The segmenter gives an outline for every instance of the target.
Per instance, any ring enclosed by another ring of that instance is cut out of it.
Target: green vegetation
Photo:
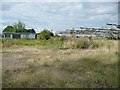
[[[5,32],[15,32],[14,28],[12,26],[8,26],[2,31]]]
[[[114,88],[118,87],[118,60],[117,56],[119,55],[118,46],[118,41],[112,40],[94,40],[90,42],[96,42],[94,43],[99,44],[98,48],[79,49],[75,48],[71,49],[70,47],[67,49],[62,50],[62,49],[57,48],[53,47],[56,45],[57,47],[58,43],[54,43],[57,41],[63,42],[62,44],[64,49],[64,46],[65,40],[71,40],[70,38],[68,39],[56,38],[52,38],[51,40],[57,39],[56,40],[53,44],[50,44],[50,38],[49,40],[42,40],[46,42],[45,45],[40,46],[42,45],[33,46],[29,44],[31,46],[25,46],[24,47],[23,42],[24,40],[20,41],[22,42],[22,46],[16,45],[19,47],[12,47],[15,45],[8,47],[3,47],[3,71],[2,69],[3,73],[2,77],[3,79],[2,85],[3,83],[3,87],[16,88],[68,88]],[[31,42],[35,43],[39,41],[26,40],[24,43],[32,41]],[[8,51],[10,53],[11,51],[12,55],[8,55]],[[43,47],[49,46],[52,45],[51,47],[45,48]],[[18,42],[16,40],[15,43],[19,43],[19,39]]]
[[[54,34],[48,30],[44,29],[38,36],[37,39],[33,40],[25,39],[14,39],[0,38],[0,40],[2,43],[2,54],[3,67],[2,82],[3,88],[110,88],[114,88],[118,87],[118,58],[116,57],[120,56],[120,52],[118,50],[118,40],[97,39],[89,38],[76,38],[72,32],[72,37],[62,37],[54,36]],[[29,32],[34,32],[33,28],[25,31]],[[11,29],[8,30],[12,31],[12,27],[7,27]]]
[[[64,47],[67,48],[78,48],[83,49],[94,48],[98,48],[98,44],[97,43],[92,40],[94,39],[85,38],[81,38],[71,37],[65,38],[67,37],[63,37],[62,40],[64,43]]]
[[[70,31],[71,37],[60,37],[57,35],[53,36],[55,35],[50,31],[46,29],[45,29],[37,35],[37,39],[33,40],[27,39],[18,39],[0,38],[0,42],[2,42],[2,78],[2,82],[3,88],[110,88],[114,88],[118,87],[118,56],[120,56],[120,52],[118,50],[118,40],[97,39],[91,38],[93,37],[85,38],[79,38],[75,37],[74,30],[74,28]],[[2,31],[5,33],[35,33],[35,29],[27,29],[25,28],[25,24],[19,21],[20,22],[16,23],[12,26],[8,26]]]
[[[13,26],[14,31],[15,29],[15,32],[25,32],[25,24],[20,21],[19,20],[17,24],[16,22]]]
[[[54,36],[54,34],[48,30],[46,29],[45,29],[41,32],[39,32],[41,33],[37,35],[37,38],[40,39],[45,40],[43,39],[47,40]]]
[[[23,32],[31,33],[35,33],[35,30],[33,29],[27,29],[25,28],[25,24],[23,22],[19,21],[17,21],[19,22],[12,25],[14,26],[7,26],[3,31],[3,33],[25,33]]]
[[[6,39],[8,38],[4,39],[6,38],[1,39],[3,47],[8,47],[17,45],[20,46],[39,46],[52,47],[54,46],[58,47],[62,46],[62,42],[59,37],[55,37],[57,38],[51,38],[48,40],[40,40],[42,39],[39,40],[35,39],[37,40],[23,39]]]
[[[34,40],[24,39],[4,39],[6,38],[1,39],[3,44],[3,47],[8,47],[14,45],[18,45],[33,46],[38,46],[43,45],[49,47],[56,47],[62,49],[64,49],[69,48],[67,49],[74,48],[84,49],[93,48],[97,48],[99,47],[99,43],[98,45],[97,42],[94,41],[89,39],[70,37],[66,38],[68,37],[50,37],[52,38],[47,39],[49,38],[45,39],[38,39]],[[40,36],[44,35],[45,34],[40,34]],[[46,37],[47,36],[43,37],[46,38]]]

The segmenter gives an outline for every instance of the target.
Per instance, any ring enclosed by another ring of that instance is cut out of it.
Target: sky
[[[33,0],[30,0],[31,2],[23,1],[24,2],[18,0],[18,2],[16,2],[13,0],[10,2],[9,2],[6,0],[4,2],[0,3],[0,15],[2,16],[0,22],[0,33],[2,33],[2,31],[6,26],[11,25],[12,25],[19,20],[22,22],[24,22],[26,26],[26,28],[31,28],[35,29],[36,32],[40,32],[41,31],[45,28],[51,30],[52,30],[56,33],[64,30],[73,28],[77,29],[82,26],[85,27],[105,27],[106,25],[106,23],[113,23],[117,24],[118,22],[118,3],[116,2],[76,2],[32,2]]]

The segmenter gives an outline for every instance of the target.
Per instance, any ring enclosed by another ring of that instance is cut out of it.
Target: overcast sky
[[[43,28],[51,29],[56,32],[67,29],[72,28],[79,28],[80,26],[89,27],[104,27],[106,23],[118,23],[118,3],[116,2],[33,2],[2,2],[0,5],[2,8],[0,9],[0,13],[2,13],[2,20],[0,20],[0,34],[4,28],[8,25],[12,25],[19,20],[25,23],[26,24],[26,28],[33,28],[37,31],[35,32],[40,32]]]

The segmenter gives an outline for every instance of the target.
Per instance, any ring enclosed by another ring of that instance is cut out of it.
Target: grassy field
[[[58,37],[60,38],[53,38],[49,40],[20,40],[12,39],[14,40],[8,39],[1,39],[2,43],[3,43],[2,48],[2,86],[5,88],[57,88],[109,88],[114,87],[112,88],[118,87],[118,55],[120,55],[120,53],[118,50],[118,40],[93,39],[91,40],[87,39],[73,38],[62,38]]]

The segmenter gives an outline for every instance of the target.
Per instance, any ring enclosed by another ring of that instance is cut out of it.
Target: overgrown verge
[[[98,48],[99,46],[100,45],[93,40],[94,39],[85,38],[81,38],[67,37],[52,37],[48,40],[39,40],[35,39],[37,40],[22,39],[10,39],[4,38],[2,39],[2,43],[3,47],[9,47],[15,45],[31,46],[36,46],[36,45],[38,46],[43,45],[41,46],[52,47],[56,47],[60,49],[68,49],[72,48],[73,49],[77,48],[82,49],[94,48]]]

